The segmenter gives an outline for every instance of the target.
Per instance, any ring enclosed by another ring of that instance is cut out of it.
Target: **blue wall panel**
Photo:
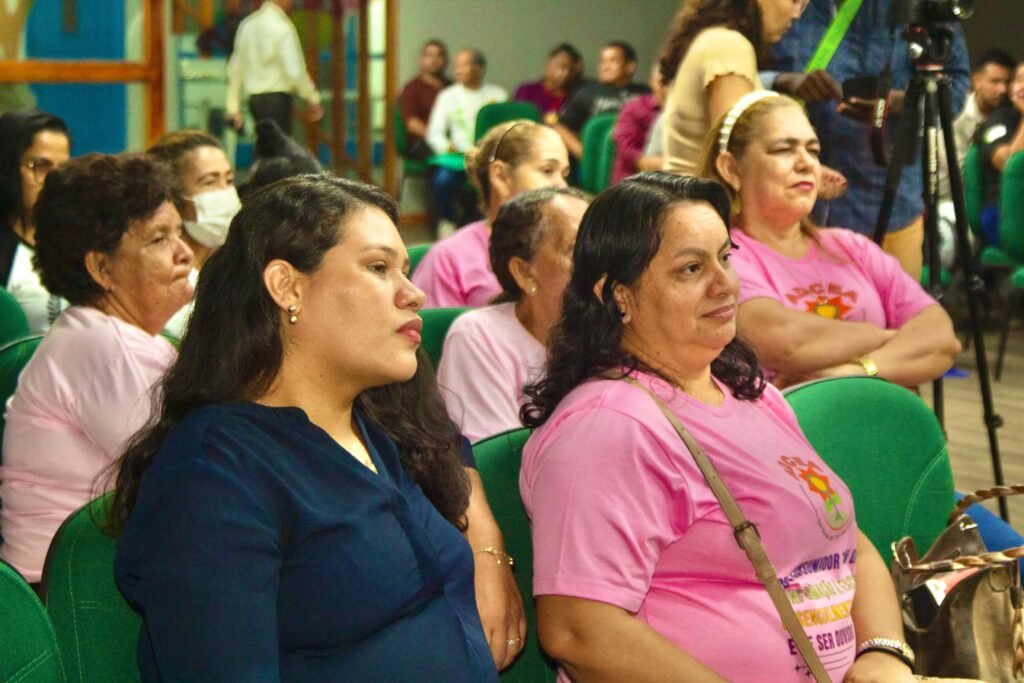
[[[26,57],[41,59],[101,59],[122,60],[124,56],[125,28],[124,3],[117,0],[76,0],[77,26],[75,32],[64,32],[63,27],[63,4],[61,0],[36,0],[27,22],[25,42]],[[127,133],[126,110],[126,86],[117,84],[34,84],[32,89],[38,100],[38,108],[64,118],[72,134],[72,154],[76,156],[89,152],[117,153],[125,149]]]

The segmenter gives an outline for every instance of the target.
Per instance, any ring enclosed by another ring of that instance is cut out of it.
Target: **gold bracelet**
[[[495,558],[497,564],[500,565],[504,562],[506,564],[510,567],[514,567],[515,562],[512,557],[503,551],[495,547],[487,547],[475,551],[474,555],[482,553],[487,553],[491,555]]]
[[[853,362],[860,365],[868,376],[877,376],[879,371],[876,364],[873,359],[866,355],[855,358]]]

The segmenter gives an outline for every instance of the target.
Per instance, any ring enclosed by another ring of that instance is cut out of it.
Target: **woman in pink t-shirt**
[[[767,93],[743,99],[712,128],[702,164],[702,175],[716,179],[729,190],[733,203],[733,240],[739,248],[733,261],[742,285],[737,323],[740,335],[753,347],[762,365],[775,374],[773,382],[779,387],[817,377],[853,374],[878,375],[905,386],[916,386],[941,376],[949,368],[960,349],[949,315],[894,260],[868,239],[847,229],[817,229],[808,218],[816,200],[821,178],[818,139],[800,105],[788,97]]]
[[[733,247],[726,225],[730,206],[724,189],[708,180],[644,172],[599,194],[584,216],[575,245],[573,269],[543,379],[526,389],[525,422],[535,430],[524,449],[520,488],[531,522],[539,636],[544,649],[561,663],[561,680],[804,682],[808,680],[805,666],[701,472],[651,395],[619,379],[628,375],[659,396],[700,442],[747,517],[756,527],[792,606],[832,680],[913,681],[902,646],[902,616],[888,570],[870,542],[857,529],[850,491],[811,448],[780,392],[763,381],[753,352],[735,337],[739,283],[729,260]]]
[[[93,154],[69,161],[50,173],[36,205],[36,261],[44,287],[72,304],[58,318],[19,377],[18,386],[6,410],[0,488],[1,556],[33,583],[39,581],[50,540],[67,516],[95,496],[99,474],[111,465],[132,433],[150,418],[149,390],[175,358],[174,348],[159,335],[170,317],[191,298],[192,251],[182,239],[180,215],[172,202],[171,190],[157,161],[142,156]]]
[[[446,336],[438,376],[449,413],[467,438],[474,441],[521,426],[519,415],[523,385],[537,378],[543,367],[548,338],[561,313],[562,296],[571,270],[573,246],[580,221],[587,206],[586,195],[573,188],[545,188],[524,193],[503,204],[495,221],[490,241],[490,262],[503,290],[495,305],[468,312],[456,319]]]
[[[487,219],[464,226],[432,246],[412,275],[412,281],[426,293],[426,308],[486,305],[502,291],[489,263],[488,244],[492,223],[503,201],[524,191],[549,187],[567,187],[566,178],[569,172],[568,152],[560,137],[548,127],[526,120],[518,120],[500,124],[491,129],[466,156],[466,172],[480,190]]]

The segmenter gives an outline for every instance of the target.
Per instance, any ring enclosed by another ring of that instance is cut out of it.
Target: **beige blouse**
[[[739,32],[723,27],[713,27],[701,31],[695,38],[681,63],[671,86],[664,113],[663,141],[666,160],[664,170],[673,173],[691,175],[696,174],[706,135],[710,128],[708,87],[717,77],[734,74],[747,78],[755,90],[764,89],[758,76],[756,55],[752,44]]]

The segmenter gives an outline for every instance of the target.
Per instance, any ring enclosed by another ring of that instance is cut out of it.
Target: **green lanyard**
[[[854,19],[861,5],[863,0],[845,0],[842,4],[829,26],[805,68],[806,73],[826,69],[833,57]]]

